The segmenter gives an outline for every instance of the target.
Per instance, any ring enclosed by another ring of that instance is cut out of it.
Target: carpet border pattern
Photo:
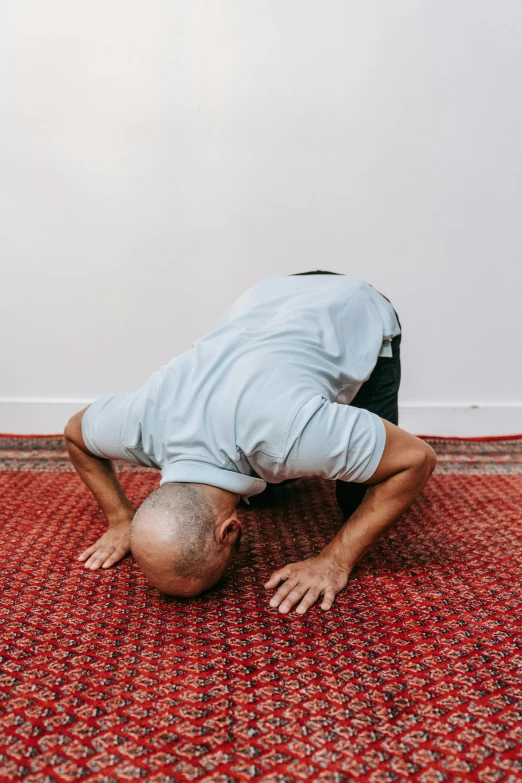
[[[522,436],[513,436],[494,438],[448,438],[423,436],[423,440],[430,444],[437,453],[438,461],[435,472],[439,474],[452,475],[522,475]],[[58,435],[44,436],[31,435],[27,436],[0,434],[0,470],[38,472],[73,472],[74,469],[68,457],[63,437]],[[114,460],[115,469],[119,472],[158,472],[153,469],[119,460]]]

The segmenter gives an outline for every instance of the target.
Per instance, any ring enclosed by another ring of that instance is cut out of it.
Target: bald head
[[[239,496],[221,489],[203,484],[175,482],[164,484],[148,496],[137,511],[131,526],[131,549],[135,559],[149,581],[162,592],[170,595],[185,596],[194,596],[216,583],[233,557],[239,538],[239,521],[234,512]]]

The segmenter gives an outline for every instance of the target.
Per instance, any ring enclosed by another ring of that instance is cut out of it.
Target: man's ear
[[[219,544],[227,544],[235,539],[236,536],[241,527],[239,520],[236,516],[231,516],[219,524],[217,531],[217,536]]]

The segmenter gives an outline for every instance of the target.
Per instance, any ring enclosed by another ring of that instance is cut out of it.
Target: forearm
[[[427,461],[403,470],[380,483],[368,486],[365,496],[360,505],[332,540],[324,549],[321,554],[331,558],[341,567],[351,570],[371,545],[411,504],[422,490],[433,470],[433,465]]]
[[[124,520],[128,520],[135,514],[135,509],[124,493],[112,463],[109,459],[104,459],[85,452],[72,440],[66,437],[65,441],[70,458],[76,470],[99,504],[109,524],[117,523]]]
[[[367,490],[363,501],[330,543],[317,555],[276,570],[264,585],[267,590],[278,588],[270,602],[271,607],[279,607],[279,611],[285,613],[295,605],[297,614],[303,614],[322,596],[320,607],[326,611],[331,608],[338,593],[346,587],[352,569],[371,545],[410,505],[420,493],[435,468],[436,462],[436,452],[426,443],[391,423],[383,419],[386,435],[384,450],[377,468],[370,479],[365,482]]]

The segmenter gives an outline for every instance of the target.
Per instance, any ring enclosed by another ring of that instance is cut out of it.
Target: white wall
[[[494,434],[522,432],[522,362],[520,358],[522,213],[522,45],[522,6],[518,0],[356,0],[45,0],[6,0],[2,8],[1,40],[0,163],[2,187],[0,432],[59,432],[71,413],[102,393],[135,389],[155,369],[212,327],[226,307],[244,289],[266,276],[320,268],[362,276],[393,300],[403,324],[402,425],[419,434]]]

